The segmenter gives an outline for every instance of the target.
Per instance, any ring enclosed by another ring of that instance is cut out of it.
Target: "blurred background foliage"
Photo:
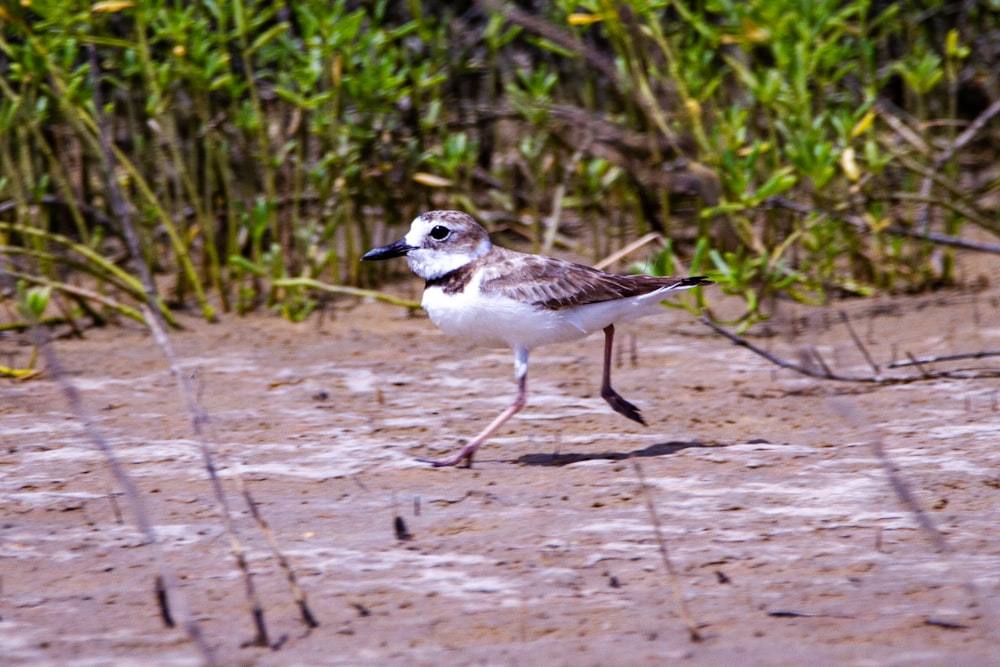
[[[362,2],[229,0],[102,2],[23,0],[0,7],[0,322],[22,327],[27,295],[43,294],[52,322],[137,317],[147,295],[131,249],[136,247],[153,270],[159,307],[168,318],[176,307],[196,307],[206,317],[267,307],[301,320],[343,286],[371,287],[401,267],[358,263],[362,251],[401,235],[412,217],[433,207],[466,209],[514,244],[540,253],[572,249],[598,262],[642,239],[643,271],[709,274],[745,302],[743,326],[767,315],[775,297],[822,303],[840,296],[929,289],[962,281],[952,257],[956,245],[996,251],[1000,225],[1000,0],[961,2],[845,0],[681,1]]]

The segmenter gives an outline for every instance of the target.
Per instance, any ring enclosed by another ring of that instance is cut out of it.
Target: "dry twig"
[[[938,529],[930,515],[923,510],[910,486],[902,476],[887,450],[883,434],[870,420],[866,420],[859,409],[843,400],[831,400],[831,407],[856,431],[865,433],[868,443],[894,494],[906,511],[912,515],[919,529],[934,548],[947,568],[951,570],[953,579],[964,589],[969,609],[980,609],[974,617],[984,616],[995,624],[992,612],[994,605],[991,597],[980,595],[978,588],[965,569],[956,561],[957,555],[949,546],[943,533]],[[924,623],[948,627],[969,627],[952,621],[929,618]]]
[[[951,354],[945,355],[937,355],[915,358],[912,357],[904,361],[896,361],[890,362],[887,366],[890,368],[895,368],[915,365],[919,365],[969,359],[976,359],[994,356],[1000,356],[1000,350],[983,351]]]
[[[880,374],[880,369],[878,365],[874,360],[868,350],[855,331],[846,312],[840,309],[839,315],[852,340],[874,372],[877,378]]]
[[[891,460],[885,448],[884,440],[870,424],[866,424],[857,409],[843,401],[832,401],[832,405],[842,418],[858,431],[869,431],[868,438],[870,446],[894,493],[902,505],[914,518],[920,529],[938,552],[947,552],[947,545],[943,536],[927,513],[923,511],[910,487],[898,472],[897,467]]]
[[[177,575],[165,557],[146,508],[140,491],[115,453],[113,447],[99,430],[84,405],[78,390],[65,373],[52,346],[43,334],[39,326],[34,327],[36,342],[45,357],[47,372],[61,388],[71,409],[87,437],[103,455],[114,478],[125,498],[137,527],[151,550],[156,571],[157,597],[165,623],[170,627],[179,626],[188,636],[199,652],[205,664],[215,666],[217,662],[186,602],[180,591]]]
[[[802,375],[819,379],[879,385],[895,385],[935,379],[979,379],[1000,377],[1000,369],[965,369],[936,371],[925,369],[918,375],[892,376],[884,376],[877,374],[869,376],[840,374],[832,371],[814,349],[811,356],[819,365],[819,369],[810,364],[796,363],[786,360],[755,345],[746,339],[725,329],[711,320],[706,314],[700,318],[700,322],[727,338],[736,345],[744,347],[781,368],[789,369]],[[919,361],[912,358],[911,363],[920,366]]]
[[[126,205],[114,173],[114,156],[111,149],[110,127],[102,111],[103,107],[99,94],[99,82],[95,82],[95,105],[102,165],[112,209],[119,222],[144,287],[147,302],[143,309],[144,319],[166,359],[173,374],[199,444],[202,457],[230,543],[232,553],[243,575],[245,590],[256,630],[252,645],[268,646],[268,639],[263,610],[246,559],[246,553],[239,538],[225,492],[219,479],[213,453],[203,434],[202,426],[207,420],[187,382],[161,320],[157,307],[158,297],[149,268],[144,261],[129,209]],[[242,495],[286,573],[306,624],[311,627],[318,625],[306,605],[304,593],[299,588],[287,561],[277,548],[273,535],[261,517],[240,475],[234,469],[233,473]],[[89,51],[92,76],[96,78],[99,71],[94,45],[90,45]]]
[[[990,120],[1000,112],[1000,100],[996,100],[974,120],[961,134],[956,137],[949,147],[941,152],[934,161],[933,173],[938,173],[954,156],[960,150],[973,140],[978,133],[987,125]],[[929,174],[922,183],[920,193],[925,196],[929,196],[934,180]],[[925,232],[929,221],[929,205],[921,212],[921,221],[918,227]]]
[[[691,640],[697,642],[702,639],[697,626],[690,612],[683,594],[680,580],[669,557],[665,539],[663,535],[659,518],[652,500],[652,495],[647,484],[640,464],[633,458],[632,463],[638,477],[655,533],[660,553],[667,573],[670,579],[673,593],[682,617],[685,623]]]

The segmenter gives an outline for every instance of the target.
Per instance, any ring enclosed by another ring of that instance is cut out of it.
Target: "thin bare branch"
[[[103,106],[98,92],[99,86],[95,81],[95,104],[101,162],[111,207],[121,225],[125,238],[145,291],[147,303],[142,307],[145,321],[168,363],[191,421],[225,529],[230,540],[231,551],[243,576],[245,591],[256,632],[252,645],[267,646],[269,642],[262,608],[246,558],[246,553],[239,538],[227,497],[218,476],[215,458],[201,428],[208,418],[201,409],[182,372],[172,345],[167,335],[157,306],[159,300],[149,267],[144,261],[131,215],[114,174],[115,162],[108,119],[102,112]],[[89,49],[92,76],[96,78],[99,71],[95,49],[92,43]],[[256,514],[256,510],[239,474],[234,470],[234,474],[243,496],[251,503],[251,511]],[[310,614],[307,622],[316,622]]]
[[[624,247],[601,260],[594,265],[595,268],[604,270],[647,244],[654,242],[663,243],[663,236],[657,232],[651,232],[628,244]]]
[[[401,298],[381,292],[340,285],[334,285],[308,278],[283,278],[273,280],[272,285],[276,287],[303,287],[328,292],[366,298],[370,298],[411,309],[417,309],[421,307],[419,302]]]
[[[24,280],[30,283],[49,287],[73,296],[78,296],[103,305],[141,323],[143,320],[142,315],[133,308],[120,303],[115,300],[83,287],[63,282],[56,282],[42,276],[33,275],[16,271],[6,270],[6,275]]]
[[[681,585],[680,579],[675,570],[669,556],[665,539],[662,532],[661,524],[652,499],[652,495],[649,487],[646,483],[643,471],[638,461],[633,458],[632,463],[638,477],[653,527],[662,559],[667,573],[670,579],[673,593],[682,617],[687,627],[690,639],[695,642],[699,642],[702,638],[699,632],[698,627],[689,610]]]
[[[914,364],[920,372],[922,378],[929,378],[930,374],[910,352],[905,353],[913,366]]]
[[[839,315],[852,340],[864,357],[872,369],[876,376],[880,376],[880,370],[879,366],[874,360],[854,329],[846,312],[840,309]]]
[[[866,424],[857,409],[843,401],[831,401],[834,407],[841,417],[858,431],[868,431],[869,443],[894,493],[902,505],[914,518],[920,529],[938,552],[947,552],[947,545],[943,536],[927,513],[923,511],[910,487],[898,472],[898,468],[891,460],[886,450],[883,439],[870,424]]]
[[[821,372],[807,366],[788,361],[770,353],[755,345],[744,338],[729,331],[712,321],[706,316],[702,316],[699,321],[727,338],[736,345],[744,347],[761,356],[777,366],[791,370],[803,375],[816,378],[852,382],[871,383],[879,381],[873,378],[864,376],[844,376],[833,374],[827,369]]]
[[[920,193],[892,192],[887,195],[888,199],[921,203],[936,206],[947,209],[986,230],[1000,234],[1000,225],[985,214],[974,209],[974,204],[964,196],[953,199],[938,198],[931,196],[925,196]],[[928,234],[926,230],[917,228],[920,234]]]
[[[542,250],[544,254],[550,254],[555,242],[562,214],[564,196],[567,186],[578,164],[593,142],[593,134],[588,134],[583,143],[574,151],[564,168],[562,178],[554,190],[552,197],[552,213],[547,222]]]
[[[214,666],[218,664],[180,590],[178,577],[164,555],[139,489],[116,454],[112,446],[98,428],[84,405],[79,391],[66,374],[53,347],[42,333],[42,328],[36,325],[33,329],[37,345],[43,352],[48,373],[60,387],[69,405],[86,436],[103,455],[114,478],[125,498],[137,527],[151,550],[154,566],[157,573],[158,597],[165,622],[172,627],[176,624],[185,632],[200,654],[205,664]]]
[[[835,375],[825,361],[818,349],[814,346],[810,346],[808,349],[811,357],[821,368],[825,377],[829,378],[833,378]]]
[[[995,356],[1000,356],[1000,350],[984,350],[984,351],[928,356],[924,357],[910,358],[904,361],[895,361],[891,362],[886,366],[893,368],[934,363],[946,362],[958,360],[977,359]]]
[[[930,149],[919,133],[911,128],[901,119],[891,103],[884,99],[880,99],[875,102],[874,108],[879,118],[885,122],[897,135],[908,143],[919,152],[925,155],[930,154]]]
[[[937,527],[932,517],[922,508],[918,499],[910,486],[900,472],[900,468],[892,459],[883,433],[873,421],[865,417],[859,408],[841,399],[830,399],[831,407],[843,420],[857,431],[863,434],[899,503],[912,516],[920,531],[940,556],[941,560],[952,573],[952,578],[960,583],[967,596],[969,607],[980,610],[975,614],[990,617],[994,604],[991,597],[981,595],[973,579],[968,576],[966,569],[956,562],[957,555],[949,546],[944,535]],[[934,619],[927,619],[925,623],[932,623]]]
[[[245,591],[257,633],[251,644],[258,646],[268,646],[268,638],[263,611],[248,564],[245,550],[239,538],[228,500],[217,473],[217,468],[212,451],[203,435],[202,425],[207,420],[207,416],[199,407],[178,363],[176,355],[163,327],[156,316],[148,306],[143,306],[147,324],[157,344],[166,358],[180,394],[192,422],[192,426],[213,491],[220,515],[230,542],[231,552],[243,576]],[[234,472],[235,476],[239,480],[239,475]]]
[[[969,240],[943,234],[927,231],[927,232],[890,225],[880,231],[890,234],[920,239],[939,245],[995,254],[1000,254],[1000,244],[995,244]],[[870,231],[868,225],[864,224],[863,230]]]
[[[257,507],[243,481],[242,476],[236,475],[246,503],[250,510],[252,516],[257,523],[288,582],[294,600],[299,610],[302,621],[310,629],[318,627],[319,623],[309,607],[306,593],[299,584],[295,572],[286,556],[280,549],[276,539],[269,525]]]
[[[995,101],[975,119],[969,125],[962,133],[957,136],[951,146],[940,154],[935,161],[935,167],[941,167],[953,157],[955,153],[963,148],[974,139],[977,134],[983,129],[992,118],[1000,113],[1000,99]]]
[[[1000,369],[975,369],[969,370],[935,371],[924,369],[920,375],[890,376],[873,375],[869,376],[847,375],[833,372],[813,350],[810,356],[821,366],[820,370],[809,364],[790,362],[755,345],[746,339],[729,331],[711,320],[706,314],[700,318],[700,322],[727,338],[736,345],[746,348],[781,368],[788,369],[805,376],[832,381],[879,385],[891,385],[906,384],[924,380],[945,379],[980,379],[1000,377]]]
[[[933,169],[926,173],[920,189],[920,194],[927,202],[921,209],[917,217],[918,221],[917,228],[923,232],[928,231],[930,220],[930,198],[935,179],[945,165],[951,160],[958,151],[971,141],[993,116],[1000,112],[1000,100],[997,100],[981,114],[952,142],[950,146],[939,154],[934,161]],[[964,199],[964,194],[959,193],[959,197]]]

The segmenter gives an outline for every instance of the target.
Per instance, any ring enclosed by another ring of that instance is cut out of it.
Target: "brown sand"
[[[683,312],[670,311],[619,329],[623,361],[615,371],[615,388],[645,411],[648,429],[616,416],[598,397],[602,337],[536,350],[529,370],[529,406],[481,450],[474,469],[430,469],[413,458],[446,454],[475,433],[513,398],[512,354],[446,338],[429,322],[389,305],[366,302],[296,326],[267,315],[207,324],[189,318],[173,339],[209,417],[207,426],[262,599],[274,650],[245,646],[254,629],[190,425],[166,365],[150,336],[134,324],[88,332],[85,340],[61,340],[55,347],[97,421],[140,486],[166,553],[182,579],[182,591],[222,665],[651,665],[680,660],[699,665],[983,665],[1000,660],[996,599],[1000,588],[1000,380],[938,380],[881,388],[803,379],[727,342]],[[0,663],[7,665],[191,665],[200,659],[181,631],[164,628],[155,600],[152,559],[100,455],[83,434],[52,378],[0,385],[3,454],[0,458]],[[1000,289],[841,303],[875,360],[1000,348]],[[753,340],[793,360],[810,344],[838,371],[871,373],[834,310],[794,308],[772,325],[783,334]],[[239,470],[295,568],[321,626],[310,632],[301,624],[279,569],[231,484],[232,470]],[[642,466],[683,591],[705,640],[690,642],[664,570],[644,496],[628,454]],[[896,496],[869,442],[880,436],[891,462],[948,544],[941,553]],[[23,360],[27,351],[7,338],[3,351]],[[413,539],[399,541],[393,529],[398,515]],[[995,358],[957,364],[977,368],[1000,365]],[[843,420],[844,409],[860,414],[861,425]]]

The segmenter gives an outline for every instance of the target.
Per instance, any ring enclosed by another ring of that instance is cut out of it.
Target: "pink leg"
[[[418,461],[429,463],[434,467],[441,467],[454,466],[467,459],[467,467],[471,468],[474,453],[483,443],[510,418],[522,409],[526,403],[526,379],[528,351],[521,349],[515,349],[515,366],[518,385],[518,391],[515,401],[499,415],[471,441],[459,450],[455,455],[442,459],[433,459],[419,458]]]
[[[613,323],[604,329],[605,337],[605,345],[601,396],[610,405],[612,409],[626,417],[641,424],[647,425],[640,413],[639,408],[619,395],[612,387],[610,378],[613,348],[613,341],[615,329]]]

